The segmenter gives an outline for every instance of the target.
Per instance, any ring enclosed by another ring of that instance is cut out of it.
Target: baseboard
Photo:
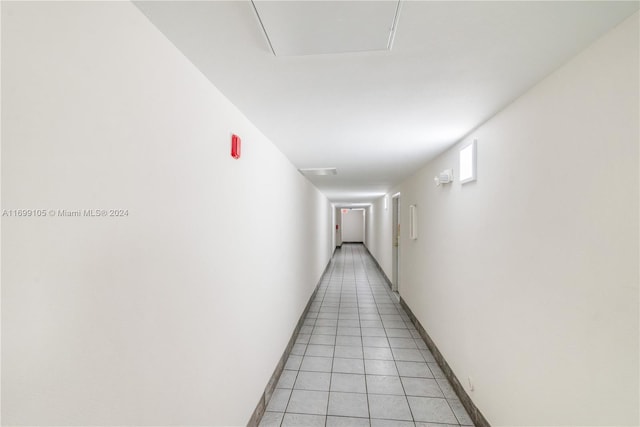
[[[365,248],[379,271],[384,279],[390,290],[394,289],[391,281],[387,276],[383,269],[382,268],[379,264],[377,260],[369,250],[367,246],[365,244],[364,246]]]
[[[459,399],[474,423],[475,427],[490,427],[489,423],[473,402],[462,385],[453,372],[434,342],[401,296],[400,303],[407,313],[409,317],[434,357],[439,366],[452,386]]]
[[[322,281],[329,270],[332,261],[329,261],[309,300],[298,321],[291,337],[260,399],[246,427],[257,427],[261,420],[268,404],[286,364],[292,349],[296,341],[301,328],[312,304]]]

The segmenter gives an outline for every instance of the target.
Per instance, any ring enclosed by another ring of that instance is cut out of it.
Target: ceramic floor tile
[[[388,339],[389,343],[392,348],[407,349],[417,349],[417,346],[413,338],[406,338],[392,337]]]
[[[379,395],[369,394],[368,397],[371,418],[413,421],[411,412],[405,396],[383,395]]]
[[[436,362],[428,362],[428,365],[435,378],[439,378],[444,379],[446,378],[444,374]]]
[[[359,325],[363,328],[383,328],[383,323],[379,320],[362,320],[360,321],[361,325]]]
[[[362,337],[362,340],[363,346],[374,347],[389,347],[389,345],[388,341],[386,337],[375,337],[365,336],[367,337]]]
[[[430,423],[416,422],[415,425],[417,427],[458,427],[458,424],[448,424],[434,423]]]
[[[339,320],[338,324],[338,328],[342,328],[351,327],[359,328],[360,326],[360,321],[355,319],[347,319],[343,320]]]
[[[395,360],[400,361],[424,362],[424,359],[421,354],[420,350],[416,349],[392,348],[392,352]]]
[[[453,388],[446,379],[436,379],[437,382],[439,386],[445,397],[445,398],[450,399],[457,399],[457,396]]]
[[[337,335],[341,336],[358,336],[358,338],[361,334],[361,331],[359,327],[338,327],[337,330]]]
[[[438,384],[435,379],[421,378],[413,378],[405,377],[401,379],[407,396],[417,396],[430,397],[445,398]]]
[[[283,412],[265,412],[259,424],[259,427],[280,427],[284,414]]]
[[[299,333],[304,334],[311,334],[314,328],[313,326],[302,326],[300,329]]]
[[[307,347],[305,355],[306,356],[333,357],[334,347],[335,346],[310,344]]]
[[[435,358],[429,350],[421,349],[420,350],[420,351],[423,357],[426,362],[436,362]]]
[[[460,400],[456,397],[455,399],[449,399],[447,400],[455,415],[459,423],[463,426],[473,426],[473,423],[470,417],[466,411]]]
[[[353,312],[349,311],[347,312],[340,312],[339,316],[339,320],[354,320],[359,319],[359,315],[357,312]]]
[[[333,372],[331,379],[331,392],[343,392],[362,393],[366,393],[367,389],[365,380],[365,376],[361,374],[355,374],[337,373]]]
[[[401,316],[398,314],[382,314],[381,317],[383,321],[401,321],[403,320]]]
[[[409,329],[410,333],[413,338],[418,340],[422,340],[422,338],[417,330],[413,329]]]
[[[421,339],[414,339],[414,343],[416,344],[416,347],[422,350],[428,350],[428,348],[425,342]]]
[[[396,365],[400,376],[410,377],[433,378],[433,375],[429,369],[426,362],[397,361],[396,360]]]
[[[368,337],[385,337],[387,336],[384,329],[382,328],[366,328],[362,327],[361,332],[363,337],[367,336]]]
[[[415,421],[455,424],[458,423],[457,419],[449,405],[445,399],[422,397],[417,397],[409,396],[408,399]]]
[[[363,359],[363,348],[354,346],[336,346],[334,352],[334,356],[340,358],[352,358]]]
[[[329,415],[331,416],[327,416],[326,423],[326,427],[370,427],[370,422],[368,418],[358,418],[338,416],[333,416]]]
[[[327,372],[331,372],[332,358],[325,357],[305,356],[302,361],[300,366],[300,370],[305,371]]]
[[[312,334],[315,335],[336,335],[336,331],[337,327],[329,326],[316,326],[313,330]]]
[[[386,329],[395,329],[393,328],[401,329],[405,328],[406,330],[406,325],[402,320],[388,321],[383,320],[383,324]]]
[[[378,394],[405,395],[405,393],[399,376],[370,375],[366,375],[367,393]]]
[[[369,413],[366,394],[356,393],[352,393],[330,392],[328,414],[330,415],[356,417],[368,417]]]
[[[361,326],[363,321],[370,321],[381,322],[380,316],[377,314],[377,310],[371,313],[361,313],[360,318],[361,322]]]
[[[281,374],[278,382],[275,388],[285,388],[292,389],[298,373],[298,371],[287,370],[283,370]]]
[[[390,375],[397,376],[398,374],[395,363],[393,361],[379,360],[365,360],[365,370],[367,375]]]
[[[385,329],[387,337],[392,338],[412,338],[410,331],[407,329],[388,328],[386,329]]]
[[[298,370],[302,361],[303,356],[291,355],[288,358],[286,363],[284,369],[289,370]]]
[[[364,361],[359,359],[337,358],[333,358],[333,372],[342,373],[347,373],[364,374]]]
[[[364,359],[385,360],[394,360],[392,353],[390,348],[378,347],[364,347]]]
[[[316,320],[315,325],[317,327],[337,327],[338,320],[336,319],[320,319]]]
[[[306,344],[294,344],[291,351],[291,355],[294,355],[303,356],[307,346]]]
[[[390,314],[396,314],[398,313],[398,309],[389,305],[389,307],[381,307],[379,304],[378,310],[381,315]],[[404,322],[400,319],[401,320],[396,320],[390,322],[399,322],[403,323]]]
[[[301,390],[293,390],[286,411],[288,413],[308,414],[315,415],[326,415],[329,392]]]
[[[293,388],[296,389],[308,390],[323,391],[329,391],[329,387],[331,378],[331,374],[328,372],[320,372],[300,371],[298,374]]]
[[[338,318],[338,314],[337,312],[335,313],[319,313],[317,317],[319,319],[333,319],[337,320]]]
[[[276,388],[273,393],[266,408],[267,411],[280,412],[284,412],[288,403],[292,390],[290,389],[280,389]]]
[[[336,341],[336,336],[334,335],[325,335],[319,334],[317,335],[311,335],[308,344],[321,345],[335,345]]]
[[[380,419],[371,419],[371,427],[414,427],[415,425],[413,422],[409,421],[390,420]],[[451,427],[453,426],[448,426]]]
[[[358,311],[357,299],[353,298],[344,298],[341,300],[340,307],[340,312],[347,312],[347,311],[352,313]]]
[[[310,339],[311,335],[307,334],[299,334],[296,339],[296,344],[308,344]]]
[[[290,413],[286,413],[283,418],[281,426],[284,427],[299,427],[303,426],[308,427],[324,427],[326,422],[326,417],[319,415],[311,415]]]
[[[362,346],[362,338],[359,336],[346,336],[342,335],[336,337],[336,342],[335,340],[336,345],[345,346]]]

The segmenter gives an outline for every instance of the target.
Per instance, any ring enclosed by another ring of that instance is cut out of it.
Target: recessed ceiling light
[[[302,168],[298,170],[304,175],[311,176],[336,175],[337,175],[337,169],[335,168]]]

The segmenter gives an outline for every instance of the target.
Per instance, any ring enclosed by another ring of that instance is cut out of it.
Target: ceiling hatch
[[[399,0],[391,1],[264,1],[254,0],[253,5],[274,55],[279,56],[295,56],[391,50],[399,16],[401,4]]]

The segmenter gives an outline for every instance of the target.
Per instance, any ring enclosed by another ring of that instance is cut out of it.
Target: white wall
[[[128,217],[94,218],[82,217],[2,218],[2,419],[6,425],[246,425],[333,250],[331,205],[288,161],[132,4],[120,2],[19,2],[2,4],[2,209],[128,209]],[[243,137],[242,159],[234,161],[228,153],[231,131]]]
[[[393,239],[392,216],[392,199],[390,195],[386,195],[373,202],[371,207],[369,219],[367,226],[369,226],[367,247],[387,276],[390,281],[392,278],[392,249]],[[388,198],[385,206],[385,198]]]
[[[364,227],[363,234],[364,232],[363,241],[364,245],[367,246],[369,245],[370,238],[372,231],[371,225],[372,223],[372,206],[368,206],[364,208],[364,217],[363,219],[364,223]]]
[[[364,210],[360,209],[348,209],[342,211],[342,242],[364,242]]]
[[[402,222],[407,225],[409,204],[417,204],[419,211],[419,240],[408,240],[408,226],[402,228],[400,292],[463,383],[471,376],[476,389],[468,393],[493,426],[639,425],[639,298],[638,285],[639,152],[638,17],[637,13],[470,134],[465,140],[430,163],[392,191],[402,191]],[[458,149],[463,143],[478,138],[478,181],[472,184],[435,187],[431,181],[438,171],[448,168],[458,169]],[[374,204],[375,237],[370,248],[390,277],[391,273],[389,231],[391,212],[384,211],[382,198]]]

